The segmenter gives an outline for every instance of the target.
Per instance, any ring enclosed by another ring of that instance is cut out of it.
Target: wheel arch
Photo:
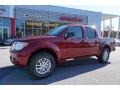
[[[106,46],[105,44],[102,50],[102,51],[106,48],[110,49],[109,50],[110,53],[111,51],[110,46],[107,44]]]
[[[60,62],[58,62],[59,59],[57,53],[53,50],[49,48],[40,48],[42,49],[38,49],[31,54],[27,62],[27,66],[28,65],[31,59],[35,54],[43,52],[47,52],[51,54],[55,59],[56,64]]]

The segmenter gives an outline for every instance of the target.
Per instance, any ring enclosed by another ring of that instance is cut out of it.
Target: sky
[[[59,5],[65,7],[66,7],[79,9],[92,11],[101,12],[107,14],[120,15],[120,5]],[[118,26],[119,22],[118,24],[119,18],[118,17],[113,19],[112,18],[113,22],[112,23],[114,28],[112,29],[117,30],[118,30]],[[106,26],[108,26],[110,23],[110,21],[108,20],[105,21]]]
[[[104,13],[111,14],[120,15],[120,5],[62,5],[60,6],[67,7],[74,8],[86,10],[95,11]]]

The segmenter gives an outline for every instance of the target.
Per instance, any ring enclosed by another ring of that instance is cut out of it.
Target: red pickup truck
[[[36,78],[44,78],[50,75],[54,70],[56,66],[56,64],[59,64],[65,62],[70,59],[73,58],[83,57],[94,56],[98,57],[98,61],[101,63],[105,63],[108,62],[110,52],[115,50],[115,40],[113,39],[109,39],[101,38],[98,33],[94,28],[85,25],[73,24],[68,24],[70,25],[65,25],[57,27],[51,30],[47,33],[45,35],[30,37],[23,38],[18,40],[12,44],[10,51],[10,59],[13,64],[17,65],[24,66],[28,67],[30,74]]]

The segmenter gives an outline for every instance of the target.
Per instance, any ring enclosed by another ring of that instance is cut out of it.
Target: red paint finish
[[[11,18],[11,36],[16,36],[16,32],[15,25],[15,19],[13,18]]]
[[[74,58],[90,56],[96,56],[100,55],[101,52],[104,47],[104,46],[108,46],[111,52],[112,51],[115,49],[115,40],[111,39],[101,39],[98,35],[98,34],[95,29],[94,31],[96,32],[96,37],[91,39],[87,37],[86,32],[86,31],[85,27],[89,27],[88,26],[76,24],[69,24],[68,27],[64,29],[61,33],[56,36],[47,35],[43,35],[38,37],[29,37],[18,40],[18,42],[27,42],[29,45],[22,49],[23,50],[17,51],[13,50],[9,52],[11,53],[10,56],[12,63],[23,66],[27,66],[28,62],[30,59],[30,58],[35,52],[40,51],[42,52],[44,50],[49,52],[49,51],[51,52],[57,57],[58,63],[62,63],[65,62],[65,59]],[[68,28],[74,26],[82,27],[83,34],[83,38],[65,38],[65,34],[67,29]]]

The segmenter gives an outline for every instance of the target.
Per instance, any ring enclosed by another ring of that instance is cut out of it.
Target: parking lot
[[[36,80],[30,77],[30,76],[28,73],[26,68],[22,68],[12,65],[9,59],[9,47],[0,47],[0,84],[46,84],[51,84],[56,85],[54,84],[65,85],[82,85],[80,84],[85,85],[91,84],[90,85],[96,84],[100,85],[107,84],[120,84],[120,47],[116,47],[116,51],[112,52],[110,56],[110,62],[106,64],[99,64],[95,57],[88,58],[86,59],[84,58],[80,60],[77,60],[65,63],[66,64],[60,65],[58,66],[53,74],[49,77],[45,79],[40,80]]]

